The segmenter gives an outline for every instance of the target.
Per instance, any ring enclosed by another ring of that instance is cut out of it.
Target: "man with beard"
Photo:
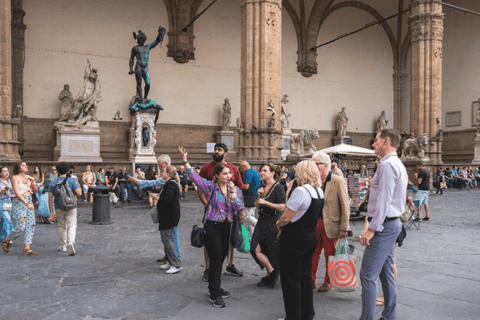
[[[229,167],[232,176],[230,180],[238,187],[242,190],[244,189],[242,178],[239,169],[233,164],[226,161],[228,149],[226,145],[222,143],[217,143],[214,148],[213,161],[203,166],[200,171],[199,175],[203,178],[212,181],[214,180],[213,170],[217,164],[223,164]],[[229,261],[225,272],[230,275],[240,277],[244,274],[237,269],[236,269],[233,263],[234,253],[233,247],[230,247]],[[206,250],[204,247],[205,269],[203,277],[203,281],[209,282],[209,270],[210,260]],[[198,190],[197,192],[200,199],[205,206],[208,206],[208,201],[204,195]],[[243,216],[241,216],[241,220],[243,220]]]

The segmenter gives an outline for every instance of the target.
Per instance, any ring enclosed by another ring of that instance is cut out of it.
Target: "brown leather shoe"
[[[323,284],[318,287],[317,291],[320,292],[327,292],[331,290],[331,286],[327,283],[324,282]]]

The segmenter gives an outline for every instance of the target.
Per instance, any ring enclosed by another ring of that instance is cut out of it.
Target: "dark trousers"
[[[286,315],[286,320],[309,320],[313,319],[315,314],[313,304],[313,293],[311,279],[311,272],[312,253],[307,254],[297,254],[286,249],[286,245],[284,241],[280,241],[280,270],[281,284],[283,296]]]
[[[440,186],[436,188],[436,194],[443,194],[443,189],[440,188]]]
[[[209,286],[208,286],[211,298],[215,298],[221,295],[221,275],[222,265],[227,255],[229,248],[229,239],[231,223],[218,223],[210,221],[206,221],[205,226],[206,235],[204,240],[206,249],[210,258],[209,279]]]

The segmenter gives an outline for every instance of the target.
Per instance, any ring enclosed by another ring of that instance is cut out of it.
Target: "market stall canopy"
[[[329,154],[341,154],[345,155],[364,156],[376,156],[374,150],[345,144],[340,144],[335,146],[327,148],[320,150],[322,152]]]

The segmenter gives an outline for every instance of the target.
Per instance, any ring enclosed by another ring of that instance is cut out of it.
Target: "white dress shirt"
[[[391,152],[383,157],[380,161],[380,164],[373,178],[370,190],[368,208],[368,216],[372,218],[368,228],[375,231],[382,231],[385,218],[400,217],[405,210],[408,179],[406,168],[398,157],[396,152]]]

